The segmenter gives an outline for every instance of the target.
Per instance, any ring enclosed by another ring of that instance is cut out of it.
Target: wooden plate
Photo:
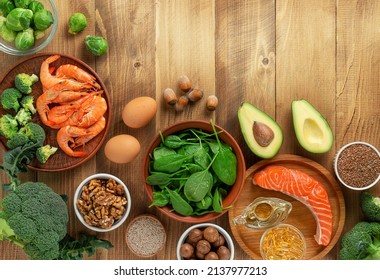
[[[307,249],[305,259],[321,259],[333,248],[339,239],[342,232],[345,220],[345,204],[343,195],[340,187],[329,171],[319,164],[309,159],[300,156],[283,154],[268,160],[263,160],[255,164],[247,170],[245,183],[241,193],[233,208],[229,210],[229,221],[232,233],[238,243],[247,254],[254,259],[262,259],[259,245],[261,236],[265,230],[255,230],[249,229],[243,225],[234,225],[232,219],[241,214],[245,207],[257,197],[263,196],[266,197],[276,197],[292,202],[293,208],[285,223],[296,226],[305,236]],[[253,174],[266,166],[271,164],[275,164],[300,170],[311,176],[323,184],[328,193],[333,215],[333,230],[332,239],[329,245],[325,246],[318,245],[314,238],[316,231],[316,221],[311,211],[302,203],[289,196],[279,192],[264,189],[252,183],[252,178]]]
[[[59,60],[51,64],[52,67],[58,67],[63,64],[72,64],[77,66],[90,73],[96,77],[97,81],[101,86],[104,91],[103,96],[106,100],[108,108],[104,116],[106,119],[106,126],[103,131],[85,145],[84,150],[86,153],[86,157],[78,158],[68,156],[60,149],[44,164],[39,163],[35,158],[28,167],[34,170],[41,171],[47,171],[51,172],[67,170],[76,167],[90,159],[99,149],[104,141],[108,131],[110,122],[110,98],[104,84],[94,70],[93,70],[86,64],[80,60],[71,56],[60,54],[61,56]],[[54,54],[50,53],[41,53],[29,57],[20,61],[6,72],[0,81],[0,94],[5,89],[14,86],[14,79],[17,74],[22,73],[35,74],[39,76],[41,63],[47,58]],[[44,144],[48,144],[52,146],[58,147],[56,139],[57,130],[53,129],[42,124],[36,112],[32,121],[39,124],[44,128],[46,135],[46,139]],[[42,92],[42,86],[40,82],[36,82],[33,86],[32,96],[33,94],[35,101]],[[8,113],[15,115],[14,110],[4,110],[0,105],[0,114],[2,115]],[[1,143],[5,146],[7,139],[1,136],[0,137]]]

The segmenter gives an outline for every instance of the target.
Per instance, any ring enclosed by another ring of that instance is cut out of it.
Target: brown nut
[[[210,243],[206,240],[202,239],[203,240],[198,241],[196,245],[196,248],[197,252],[198,252],[204,255],[208,253],[211,249],[211,247]]]
[[[213,111],[216,110],[216,109],[218,105],[218,99],[215,95],[211,95],[209,96],[208,97],[206,103],[206,107],[209,111]]]
[[[163,92],[163,96],[165,103],[166,103],[171,106],[175,105],[177,101],[177,97],[173,89],[169,88],[166,88]]]
[[[181,245],[180,250],[180,255],[185,259],[189,259],[193,256],[194,252],[194,247],[191,245],[187,243],[185,243]]]
[[[175,103],[174,107],[177,112],[182,112],[187,105],[188,105],[189,101],[188,97],[184,95],[182,96],[180,96],[177,102],[178,103]]]
[[[193,89],[189,92],[187,94],[188,99],[192,102],[195,102],[200,100],[203,96],[203,91],[199,89],[195,88]]]
[[[272,129],[268,126],[265,124],[260,122],[254,121],[253,126],[253,134],[256,141],[261,147],[266,147],[273,141],[274,137],[274,133]]]
[[[180,90],[186,93],[187,92],[191,89],[192,85],[190,79],[185,75],[183,75],[179,77],[178,82],[178,83]]]
[[[194,228],[196,229],[193,229],[189,232],[188,239],[191,243],[195,244],[203,238],[203,233],[200,229]]]
[[[204,259],[207,260],[219,260],[219,256],[217,255],[218,254],[212,251],[209,252],[209,253],[205,255]]]
[[[202,260],[203,258],[204,260],[205,254],[203,254],[196,250],[195,253],[196,258]]]
[[[224,245],[225,243],[225,239],[223,235],[221,234],[219,234],[218,239],[214,242],[212,243],[213,247],[217,248]]]
[[[208,227],[204,229],[203,234],[204,239],[210,242],[211,243],[215,242],[218,238],[219,234],[218,230],[215,227],[209,226]]]
[[[231,256],[231,253],[229,249],[225,246],[220,246],[217,251],[217,253],[219,257],[219,259],[224,260],[229,260]]]

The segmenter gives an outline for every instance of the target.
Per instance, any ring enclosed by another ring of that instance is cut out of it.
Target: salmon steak
[[[296,199],[307,206],[311,211],[316,220],[317,226],[315,237],[316,242],[320,245],[327,246],[331,240],[333,224],[333,217],[331,207],[326,189],[324,187],[321,183],[302,171],[296,169],[292,169],[277,165],[269,165],[253,175],[253,183],[265,189],[278,191],[288,195]]]

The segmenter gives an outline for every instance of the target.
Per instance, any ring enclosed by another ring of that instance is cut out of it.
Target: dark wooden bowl
[[[107,102],[108,108],[104,116],[106,119],[106,126],[103,131],[85,145],[84,150],[87,156],[78,158],[68,156],[60,149],[53,155],[49,159],[45,164],[42,164],[35,159],[27,166],[32,170],[52,172],[68,170],[76,167],[82,164],[94,156],[101,146],[105,139],[110,123],[111,114],[110,107],[111,105],[109,95],[102,81],[94,70],[85,63],[78,59],[69,55],[59,54],[62,57],[58,60],[50,65],[53,67],[58,67],[63,64],[72,64],[81,68],[96,77],[97,81],[101,86],[104,91],[103,96]],[[2,77],[0,81],[0,93],[2,93],[5,88],[14,87],[14,79],[17,74],[22,73],[35,74],[39,77],[41,63],[54,53],[40,53],[21,60],[7,71]],[[44,144],[48,144],[52,146],[59,147],[56,138],[57,130],[51,128],[46,126],[41,122],[37,113],[34,116],[32,121],[40,125],[44,128],[46,135],[46,139]],[[37,97],[42,93],[42,84],[39,82],[33,85],[33,92],[30,94],[34,96],[36,102]],[[0,111],[1,115],[8,114],[15,115],[14,110],[4,110],[0,105]],[[0,137],[0,141],[7,150],[6,145],[7,139],[1,136]]]
[[[215,125],[216,131],[224,131],[218,135],[220,140],[229,145],[232,149],[237,159],[237,175],[235,183],[231,188],[222,202],[224,208],[232,206],[239,196],[244,185],[246,168],[243,154],[238,144],[235,140],[229,133],[219,126]],[[180,222],[195,223],[201,223],[213,220],[224,214],[228,210],[225,210],[220,213],[215,212],[201,215],[187,216],[183,216],[174,211],[171,206],[167,206],[163,207],[157,207],[160,211],[169,217]],[[201,120],[191,120],[187,121],[183,121],[169,126],[162,130],[163,137],[177,133],[183,130],[191,128],[200,129],[207,132],[213,132],[211,124],[209,122]],[[146,179],[149,175],[148,167],[151,160],[150,155],[156,147],[160,145],[161,141],[161,137],[158,133],[149,146],[144,157],[143,168],[143,179],[145,184],[145,189],[151,201],[153,200],[153,196],[152,187],[145,183]]]

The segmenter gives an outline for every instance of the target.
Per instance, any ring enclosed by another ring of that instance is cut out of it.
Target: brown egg
[[[106,157],[111,161],[117,163],[126,163],[130,162],[137,157],[141,149],[139,141],[134,137],[130,135],[125,134],[121,134],[113,137],[109,139],[104,148],[104,152]]]
[[[134,99],[129,102],[124,108],[122,114],[122,118],[124,122],[128,127],[135,128],[140,128],[145,126],[149,124],[151,120],[155,117],[157,110],[157,105],[156,101],[152,98],[147,96],[142,96]]]

